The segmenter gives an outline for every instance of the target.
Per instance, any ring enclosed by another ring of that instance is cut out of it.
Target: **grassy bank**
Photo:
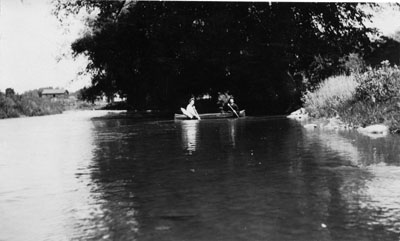
[[[0,119],[8,118],[12,118],[24,116],[37,116],[62,113],[64,109],[64,105],[63,101],[55,101],[47,98],[43,98],[39,97],[38,91],[30,91],[20,95],[16,94],[7,95],[1,92],[0,93]]]
[[[339,117],[342,121],[355,127],[376,124],[384,124],[388,126],[392,132],[400,130],[400,69],[396,66],[390,66],[386,60],[380,67],[375,69],[369,68],[365,72],[346,76],[338,76],[326,79],[313,92],[306,92],[303,96],[304,106],[311,117],[318,118],[322,118]]]

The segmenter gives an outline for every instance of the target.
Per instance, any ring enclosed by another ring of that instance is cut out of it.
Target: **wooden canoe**
[[[226,113],[209,113],[199,114],[200,118],[203,119],[217,119],[232,118],[236,118],[236,117],[233,113],[229,112],[224,112]],[[189,119],[186,115],[182,114],[175,114],[174,117],[175,120],[187,120]],[[245,112],[241,112],[240,117],[244,117],[245,116]],[[196,119],[195,117],[194,119]]]

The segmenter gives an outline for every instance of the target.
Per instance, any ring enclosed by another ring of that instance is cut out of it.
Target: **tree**
[[[89,87],[85,87],[79,90],[77,96],[79,100],[85,101],[89,101],[93,103],[95,102],[97,98],[102,95],[102,91],[97,87],[95,86],[91,86]]]
[[[400,63],[400,41],[399,37],[395,35],[394,38],[383,36],[378,40],[373,48],[371,53],[365,58],[367,63],[372,66],[380,66],[382,61],[387,60],[391,63],[399,65]]]
[[[271,3],[193,2],[189,3],[181,2],[101,1],[86,0],[71,2],[58,0],[55,6],[56,12],[61,18],[64,13],[76,13],[83,8],[98,12],[98,17],[87,22],[90,31],[73,43],[72,48],[75,54],[86,54],[91,61],[87,68],[93,75],[93,85],[106,92],[120,92],[127,95],[131,105],[139,109],[150,106],[175,109],[188,94],[215,93],[229,89],[249,109],[256,107],[269,112],[281,112],[295,102],[300,102],[299,93],[305,88],[304,81],[297,81],[291,76],[304,76],[308,81],[308,86],[313,86],[323,79],[342,70],[340,59],[350,53],[358,53],[362,56],[369,52],[370,41],[367,34],[375,31],[364,26],[364,20],[370,18],[354,3]]]
[[[14,97],[15,93],[14,89],[10,88],[7,88],[5,92],[6,96],[6,97],[10,97],[10,98]]]

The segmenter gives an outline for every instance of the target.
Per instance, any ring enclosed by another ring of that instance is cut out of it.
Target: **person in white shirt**
[[[193,99],[192,97],[189,101],[189,103],[186,108],[187,109],[183,109],[182,107],[182,112],[191,119],[193,119],[195,117],[200,120],[201,119],[194,105],[195,101],[194,97]]]

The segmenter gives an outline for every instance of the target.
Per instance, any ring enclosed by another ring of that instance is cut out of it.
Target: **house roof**
[[[67,92],[68,94],[68,91],[64,89],[43,89],[42,92],[42,94],[52,94],[50,95],[57,94],[65,94]]]

